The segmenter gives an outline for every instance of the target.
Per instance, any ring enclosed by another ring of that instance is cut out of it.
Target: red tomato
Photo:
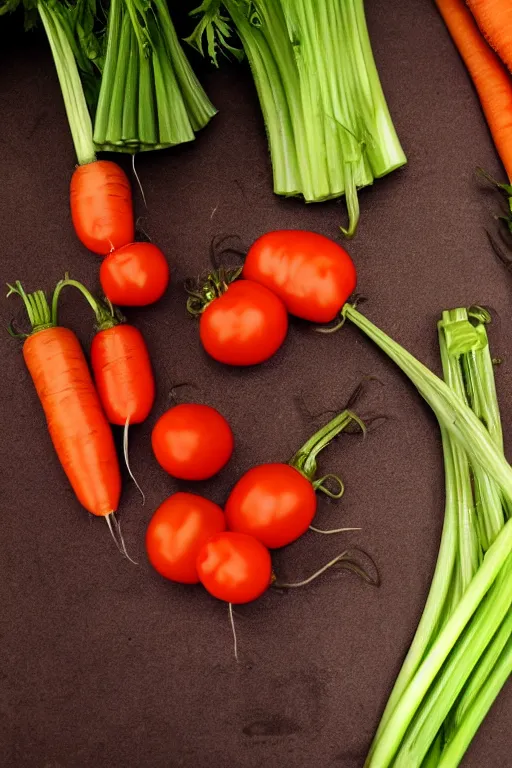
[[[199,583],[199,578],[196,563],[199,552],[211,537],[225,530],[225,519],[221,508],[209,500],[194,494],[180,492],[173,495],[163,502],[153,515],[146,532],[146,548],[149,560],[154,568],[164,577],[177,582],[190,584]]]
[[[100,270],[100,280],[104,294],[113,304],[124,306],[144,306],[155,302],[161,298],[167,287],[169,280],[169,268],[167,260],[161,250],[151,243],[143,242],[134,242],[112,251],[102,262]]]
[[[152,437],[152,446],[157,461],[168,473],[177,478],[187,480],[205,480],[219,472],[229,460],[233,452],[234,440],[230,426],[224,417],[212,407],[195,404],[181,404],[172,408],[162,415],[153,428]]]
[[[228,499],[225,510],[228,529],[252,535],[269,548],[276,548],[284,546],[295,540],[308,530],[315,515],[317,504],[317,499],[312,483],[295,468],[287,464],[275,463],[256,466],[243,475],[234,487]]]
[[[255,600],[263,594],[270,585],[272,576],[271,558],[268,549],[255,538],[241,533],[225,532],[213,536],[203,547],[197,556],[197,570],[201,582],[208,592],[219,599],[229,603],[240,604]]]
[[[304,319],[319,323],[328,323],[334,319],[355,289],[357,277],[355,267],[349,255],[341,246],[324,236],[313,232],[298,230],[280,230],[267,233],[255,241],[248,252],[243,271],[243,277],[261,283],[281,298],[290,313]]]
[[[288,327],[288,318],[286,309],[282,301],[267,288],[250,280],[239,280],[230,284],[225,293],[207,306],[200,319],[200,337],[204,348],[209,355],[220,362],[232,365],[245,366],[261,363],[273,355],[282,344],[286,336]]]

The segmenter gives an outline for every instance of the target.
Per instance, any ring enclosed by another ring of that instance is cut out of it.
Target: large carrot
[[[32,329],[30,334],[24,334],[23,355],[45,413],[49,432],[57,455],[79,501],[93,515],[106,517],[110,526],[120,498],[121,484],[119,466],[111,429],[105,417],[78,339],[71,330],[58,326],[53,322],[45,295],[41,290],[27,295],[18,281],[14,286],[10,286],[9,295],[15,293],[22,298],[29,317]]]
[[[512,3],[508,0],[466,0],[468,5],[483,35],[511,72],[512,70]]]
[[[89,303],[96,316],[97,331],[91,344],[91,364],[97,390],[108,420],[113,424],[124,426],[124,438],[123,443],[126,466],[137,487],[141,490],[130,468],[128,452],[128,431],[130,424],[143,422],[150,413],[155,397],[155,383],[150,358],[144,338],[138,329],[131,325],[126,324],[119,311],[98,301],[82,283],[66,278],[58,283],[53,296],[53,316],[56,317],[60,291],[67,286],[71,286],[79,290]]]
[[[72,219],[75,230],[82,243],[93,252],[103,255],[134,240],[134,222],[130,184],[125,172],[113,161],[96,160],[92,123],[79,72],[76,56],[79,52],[70,32],[67,5],[46,0],[38,0],[37,6],[50,44],[79,165],[75,171],[71,181],[70,196]]]
[[[435,0],[437,6],[473,80],[497,151],[505,168],[508,178],[512,180],[512,81],[504,66],[482,37],[475,21],[463,0]]]

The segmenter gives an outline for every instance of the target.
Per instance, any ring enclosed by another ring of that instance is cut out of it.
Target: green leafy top
[[[222,14],[223,0],[204,0],[200,6],[190,12],[190,16],[202,16],[193,32],[185,41],[197,50],[204,57],[203,39],[206,35],[208,53],[214,65],[218,67],[218,52],[226,56],[230,54],[240,61],[245,57],[243,49],[232,45],[228,40],[234,36],[230,18]],[[253,12],[253,3],[248,0],[241,0],[249,19]]]

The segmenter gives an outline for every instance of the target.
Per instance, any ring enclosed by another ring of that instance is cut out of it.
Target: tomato
[[[270,585],[272,576],[271,558],[268,549],[255,538],[241,533],[223,532],[212,537],[202,548],[197,557],[197,570],[201,582],[208,592],[219,599],[229,603],[240,604],[250,602],[261,596]]]
[[[152,448],[157,461],[168,473],[179,479],[196,481],[210,478],[222,469],[231,457],[234,446],[234,438],[229,424],[219,412],[210,406],[195,404],[180,404],[170,409],[160,417],[152,431]]]
[[[284,546],[295,540],[307,531],[316,513],[317,503],[315,491],[311,482],[295,468],[287,464],[279,463],[273,463],[256,466],[243,475],[234,487],[225,506],[227,529],[252,535],[269,548],[276,548]]]
[[[355,267],[349,255],[341,246],[324,236],[313,232],[298,230],[280,230],[267,233],[255,241],[248,252],[242,274],[244,278],[261,283],[281,298],[290,313],[304,319],[319,323],[328,323],[334,319],[355,289],[357,277]]]
[[[162,576],[173,581],[189,584],[199,583],[199,579],[196,564],[198,554],[209,539],[225,530],[225,518],[221,508],[212,502],[198,495],[181,492],[168,497],[155,512],[148,526],[146,534],[146,549],[150,563]]]
[[[114,304],[122,306],[143,306],[156,302],[165,293],[169,280],[169,268],[167,260],[161,250],[151,243],[143,242],[134,242],[112,251],[102,262],[100,270],[100,281],[105,296]]]
[[[282,344],[286,336],[288,327],[288,315],[283,302],[269,290],[260,284],[247,280],[239,280],[230,284],[225,292],[209,304],[201,315],[200,324],[200,337],[204,348],[208,354],[219,362],[239,366],[246,366],[261,363],[273,355]]]

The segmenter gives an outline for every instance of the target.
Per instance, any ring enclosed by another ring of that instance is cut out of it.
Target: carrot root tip
[[[125,423],[123,435],[123,450],[125,462],[128,472],[131,478],[135,484],[142,497],[142,504],[144,507],[145,501],[145,495],[134,475],[132,472],[129,462],[129,456],[128,433],[129,429],[130,417],[128,416]]]
[[[123,535],[122,534],[120,524],[117,519],[114,512],[112,512],[105,516],[106,521],[113,539],[119,552],[135,565],[139,564],[131,558],[127,551]]]

